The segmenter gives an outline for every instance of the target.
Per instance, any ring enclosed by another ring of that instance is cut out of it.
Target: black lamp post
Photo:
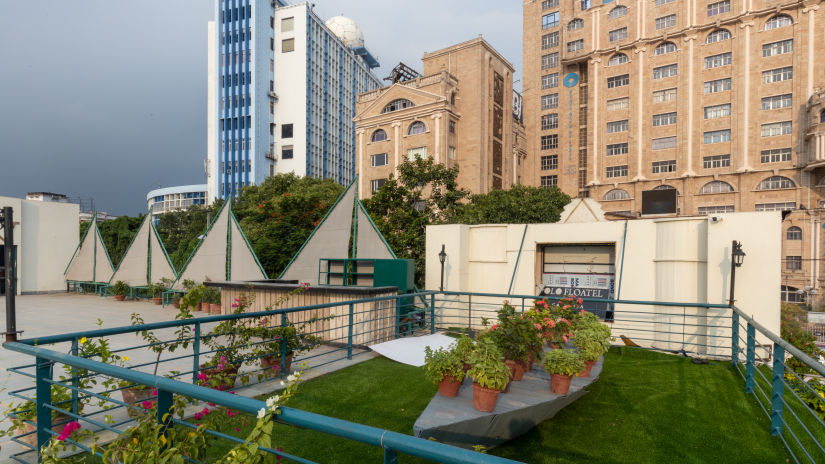
[[[735,270],[742,265],[744,258],[746,255],[742,250],[741,242],[735,241],[732,241],[731,264],[731,276],[730,289],[729,306],[733,306],[734,302],[735,276]]]
[[[440,287],[440,291],[444,291],[444,266],[447,254],[446,254],[445,250],[445,246],[443,243],[442,246],[441,250],[438,255],[441,266]]]

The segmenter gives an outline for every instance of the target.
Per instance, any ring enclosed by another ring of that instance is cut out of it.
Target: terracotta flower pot
[[[193,306],[193,310],[196,311],[201,311],[203,310],[202,305],[203,307],[203,303],[200,302]]]
[[[214,314],[218,315],[221,314],[221,304],[209,303],[209,310],[210,314]]]
[[[239,366],[226,365],[223,370],[218,369],[217,366],[206,367],[206,364],[200,364],[200,372],[210,378],[217,375],[221,375],[220,383],[217,385],[212,385],[208,382],[206,386],[222,391],[227,391],[234,387],[239,367]]]
[[[571,375],[551,374],[551,388],[554,393],[560,395],[566,395],[569,391],[570,386],[573,376]]]
[[[516,381],[522,380],[524,373],[524,369],[521,362],[512,360],[506,360],[505,363],[511,372],[511,378]]]
[[[126,297],[126,295],[114,295],[116,301],[124,301]]]
[[[459,389],[462,383],[450,375],[446,375],[438,385],[439,392],[442,396],[449,397],[457,397]]]
[[[463,369],[465,373],[471,369],[471,365],[470,364],[465,362],[463,365]]]
[[[129,387],[121,390],[124,403],[135,404],[146,400],[152,396],[152,388],[147,388]],[[130,418],[134,416],[144,414],[142,411],[132,408],[128,408],[127,412]]]
[[[36,431],[36,427],[25,422],[22,429],[17,429],[15,438],[29,445],[34,448],[37,448],[37,433],[30,433]],[[69,417],[63,414],[53,415],[52,423],[57,425],[53,425],[51,429],[55,433],[60,434],[67,421],[69,421]],[[29,435],[22,436],[22,435],[27,434]]]
[[[532,369],[533,360],[533,356],[531,354],[528,360],[529,361],[517,361],[521,367],[524,373],[530,372]]]
[[[155,305],[161,305],[162,303],[162,297],[151,297],[152,300]]]
[[[495,408],[498,396],[501,392],[498,390],[490,389],[482,387],[477,383],[473,382],[473,405],[475,409],[481,412],[492,412]]]
[[[180,309],[180,299],[175,299],[173,302],[173,307],[177,309]]]
[[[579,377],[588,378],[590,375],[593,365],[597,362],[595,361],[585,361],[585,369],[578,374]]]
[[[273,355],[275,356],[264,357],[260,357],[261,367],[265,369],[271,369],[275,372],[270,374],[274,375],[276,373],[280,373],[280,355]],[[292,361],[293,361],[294,353],[290,353],[286,355],[285,364],[285,372],[290,374]]]

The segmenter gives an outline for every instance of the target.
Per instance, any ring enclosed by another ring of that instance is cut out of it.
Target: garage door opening
[[[555,298],[559,298],[568,295],[584,298],[614,299],[615,279],[615,242],[604,244],[549,244],[540,246],[542,267],[537,285],[540,295]],[[613,320],[613,305],[605,302],[585,302],[585,309],[606,320]]]

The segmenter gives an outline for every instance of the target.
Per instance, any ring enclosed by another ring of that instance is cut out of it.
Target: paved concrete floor
[[[98,318],[103,321],[102,328],[108,328],[131,325],[131,313],[139,313],[146,323],[172,320],[177,312],[172,306],[162,307],[147,301],[134,301],[118,302],[111,298],[103,298],[93,295],[60,294],[21,296],[17,298],[17,329],[25,331],[20,338],[27,338],[97,329]],[[34,385],[30,378],[8,372],[8,368],[32,363],[32,359],[28,356],[0,348],[0,411],[4,410],[10,401],[20,402],[9,396],[10,392]],[[346,354],[327,347],[320,347],[304,356],[312,358],[308,365],[309,369],[305,378],[312,378],[375,357],[371,351],[356,351],[352,360],[343,359],[326,364]],[[161,363],[158,371],[160,375],[173,371],[192,371],[192,357]],[[111,349],[115,350],[143,344],[143,339],[130,334],[109,337]],[[122,352],[129,357],[129,364],[154,363],[156,355],[147,348]],[[245,396],[256,396],[275,390],[280,385],[277,381],[235,390]],[[24,448],[4,437],[0,442],[0,463],[11,462],[8,457]],[[5,331],[5,300],[0,298],[0,325]],[[173,328],[156,332],[161,339],[173,339]],[[69,343],[50,346],[56,351],[69,352]],[[176,357],[192,351],[165,353],[161,359]],[[116,421],[125,417],[125,411],[119,409],[113,414]],[[2,417],[0,427],[7,428],[10,423]],[[153,364],[139,369],[146,372],[152,372]],[[211,328],[209,323],[202,327],[203,334]],[[208,314],[196,312],[194,317],[202,317]],[[325,364],[313,370],[312,365]],[[55,378],[61,371],[55,369]]]

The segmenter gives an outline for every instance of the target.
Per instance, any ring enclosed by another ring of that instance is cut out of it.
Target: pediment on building
[[[396,83],[386,89],[379,97],[374,100],[357,115],[355,119],[361,119],[382,114],[384,107],[393,101],[399,99],[406,99],[412,101],[416,107],[430,105],[436,103],[446,103],[447,97],[398,83]]]

